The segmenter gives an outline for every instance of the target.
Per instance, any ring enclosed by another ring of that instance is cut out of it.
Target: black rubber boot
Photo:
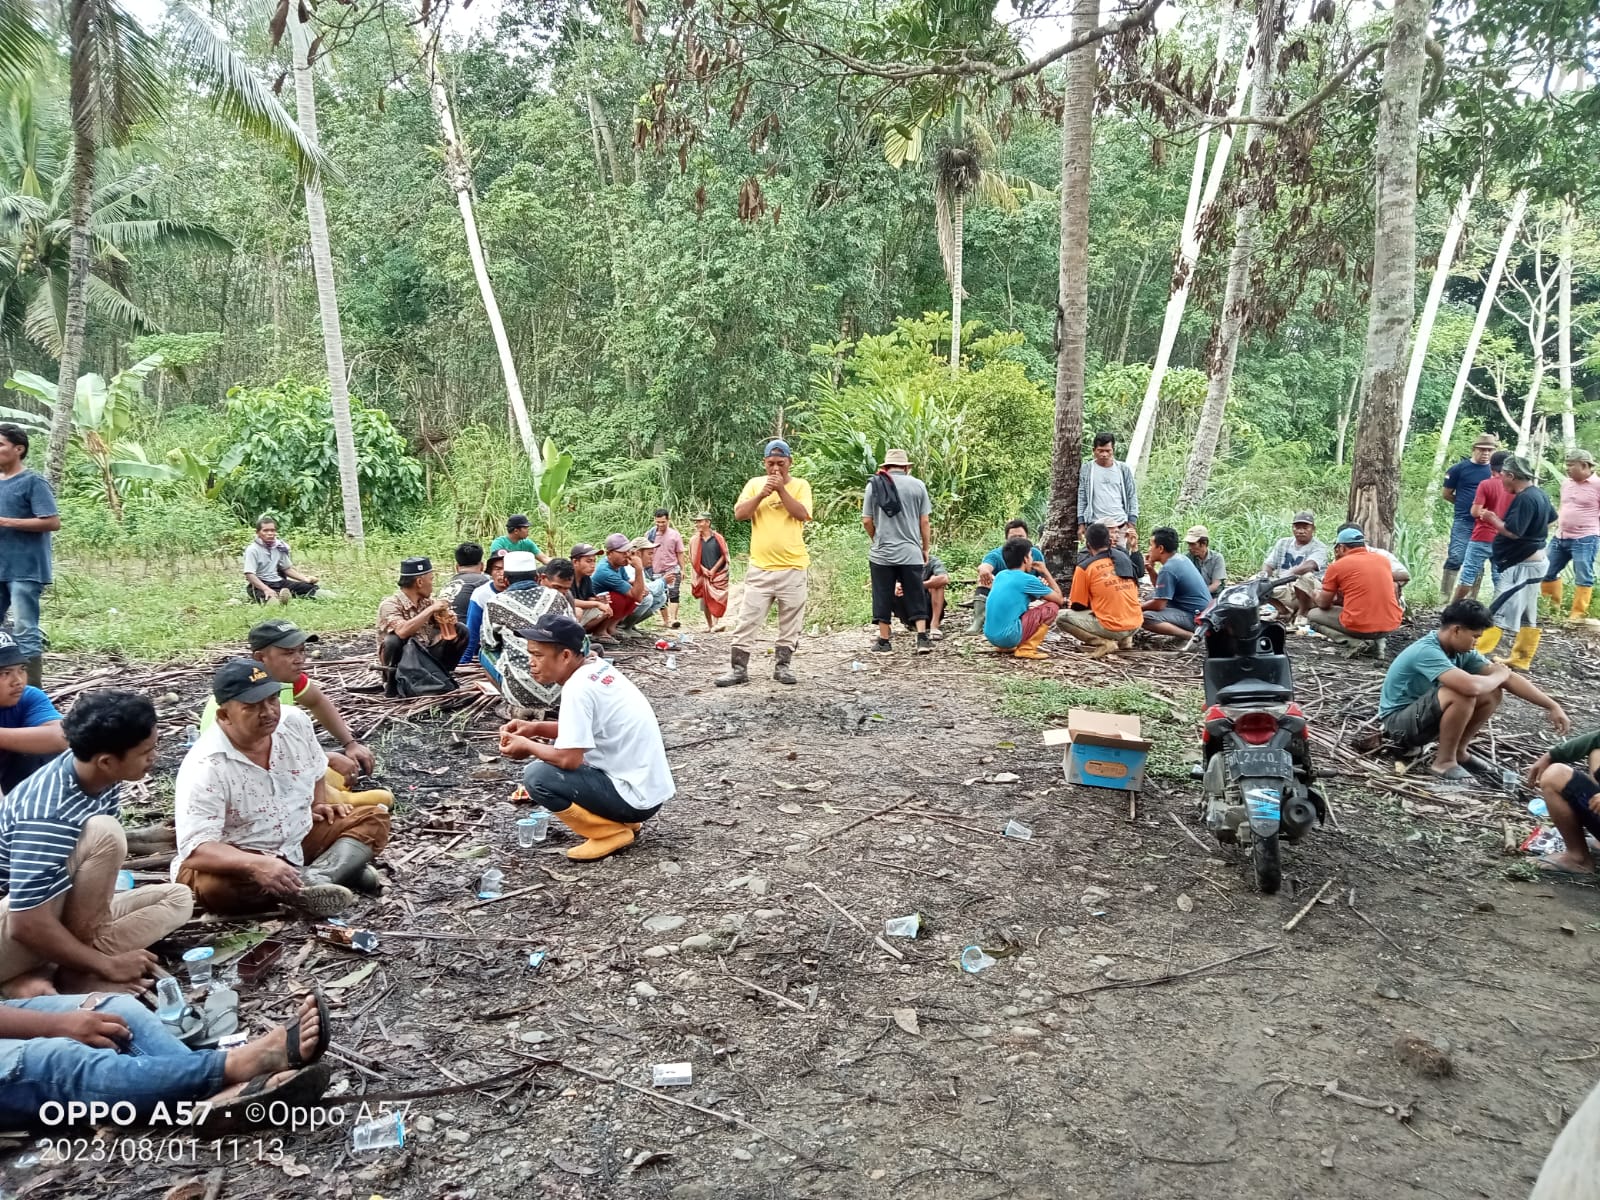
[[[750,652],[736,649],[732,651],[730,671],[716,679],[713,684],[717,687],[726,687],[740,685],[747,683],[749,679],[748,669],[750,660]]]
[[[790,666],[793,654],[793,647],[781,646],[775,647],[775,663],[773,677],[777,682],[788,685],[795,685],[798,681]]]

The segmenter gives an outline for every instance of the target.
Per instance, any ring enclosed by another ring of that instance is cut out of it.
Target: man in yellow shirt
[[[807,593],[808,552],[804,540],[804,525],[812,519],[812,493],[809,483],[791,475],[792,453],[786,442],[776,438],[766,445],[764,457],[766,475],[749,480],[734,507],[735,519],[752,522],[749,559],[732,653],[732,670],[715,681],[718,688],[746,683],[752,646],[774,602],[778,606],[779,625],[775,651],[774,680],[787,685],[798,683],[790,664],[802,630]]]

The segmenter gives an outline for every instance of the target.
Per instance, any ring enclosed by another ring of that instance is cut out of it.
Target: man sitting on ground
[[[592,544],[580,543],[573,546],[569,556],[574,565],[575,581],[570,597],[577,619],[586,629],[591,631],[594,638],[604,644],[613,644],[601,638],[600,631],[613,617],[609,594],[603,595],[597,593],[593,578],[598,568],[599,551]]]
[[[1573,735],[1539,756],[1531,766],[1527,778],[1529,785],[1538,789],[1545,800],[1547,809],[1565,844],[1564,853],[1543,857],[1539,863],[1558,872],[1593,877],[1595,863],[1588,844],[1589,834],[1600,839],[1600,785],[1595,781],[1600,769],[1600,729],[1588,733]]]
[[[605,539],[605,558],[595,568],[592,578],[595,597],[606,601],[613,615],[599,626],[596,634],[603,639],[613,638],[623,623],[636,624],[641,613],[649,613],[652,599],[647,589],[641,551],[633,548],[627,536],[621,533],[613,533]]]
[[[1147,560],[1153,573],[1158,566],[1160,572],[1154,575],[1155,583],[1154,594],[1142,604],[1144,629],[1149,633],[1188,639],[1195,631],[1197,617],[1212,603],[1212,595],[1188,554],[1179,555],[1176,530],[1167,526],[1153,530]]]
[[[1492,625],[1488,611],[1475,600],[1454,601],[1440,613],[1440,629],[1417,640],[1397,656],[1386,674],[1377,711],[1385,736],[1403,749],[1417,750],[1436,740],[1438,745],[1428,771],[1431,778],[1453,783],[1467,781],[1471,770],[1483,770],[1489,765],[1467,751],[1472,739],[1486,725],[1508,692],[1545,710],[1555,731],[1565,736],[1571,725],[1560,705],[1525,678],[1502,664],[1492,664],[1473,648],[1479,636]]]
[[[454,553],[455,572],[441,590],[440,595],[452,608],[459,628],[468,628],[469,611],[472,595],[481,586],[492,581],[484,566],[484,551],[478,543],[464,542],[457,546]]]
[[[942,641],[943,635],[940,627],[944,613],[947,591],[950,580],[948,570],[940,557],[930,551],[927,562],[923,568],[923,586],[928,619],[928,633],[931,641]],[[893,614],[909,630],[915,631],[918,621],[907,605],[903,589],[897,584],[893,604]]]
[[[1331,639],[1359,653],[1376,652],[1378,640],[1397,629],[1404,615],[1396,594],[1391,562],[1368,548],[1361,528],[1347,525],[1338,532],[1334,549],[1335,561],[1324,573],[1308,621]]]
[[[338,751],[327,751],[328,769],[325,779],[331,803],[394,805],[394,796],[384,789],[355,792],[361,776],[372,773],[376,763],[374,753],[356,738],[332,701],[305,672],[308,645],[320,641],[317,635],[307,634],[286,619],[273,619],[256,625],[247,636],[250,653],[281,686],[280,703],[284,706],[298,705],[341,747]],[[198,729],[205,732],[214,723],[218,707],[215,697],[209,697],[201,713]]]
[[[505,579],[503,565],[507,551],[497,550],[489,554],[487,565],[487,581],[473,590],[468,604],[466,624],[468,639],[461,661],[463,665],[476,660],[492,675],[493,671],[490,665],[480,658],[481,633],[485,606],[494,595],[505,590],[508,585]]]
[[[173,879],[193,890],[200,903],[213,912],[228,914],[264,911],[281,901],[319,918],[343,912],[353,901],[350,888],[376,894],[382,882],[370,864],[389,839],[390,815],[383,805],[329,805],[324,782],[326,763],[309,716],[295,707],[283,708],[278,697],[282,686],[254,659],[228,659],[214,674],[212,692],[218,705],[217,720],[188,751],[179,769],[175,790],[176,853],[171,868]]]
[[[0,1064],[8,1083],[0,1093],[0,1126],[22,1129],[38,1122],[44,1106],[96,1100],[129,1103],[139,1118],[147,1121],[158,1106],[208,1100],[215,1110],[233,1099],[249,1099],[255,1112],[272,1103],[311,1105],[324,1094],[331,1075],[327,1066],[319,1062],[329,1042],[324,1001],[314,994],[303,998],[292,1021],[234,1049],[191,1050],[151,1010],[130,995],[45,995],[0,1004]]]
[[[242,558],[247,598],[256,603],[266,603],[274,599],[286,605],[292,597],[307,597],[315,594],[318,586],[318,577],[303,574],[292,566],[289,545],[278,537],[276,521],[263,515],[256,523],[256,536],[245,548]]]
[[[569,858],[582,861],[601,859],[633,843],[641,824],[655,815],[676,791],[659,727],[649,701],[612,663],[589,657],[589,640],[580,625],[569,617],[548,615],[522,633],[528,642],[533,675],[542,683],[562,688],[558,722],[512,721],[501,727],[501,751],[514,760],[537,759],[524,770],[523,783],[533,802],[546,808],[586,841],[566,852]]]
[[[994,577],[985,612],[984,638],[999,649],[1012,649],[1014,658],[1043,659],[1048,655],[1040,648],[1063,603],[1063,595],[1042,559],[1034,560],[1032,543],[1025,537],[1011,537],[1002,548],[1003,570]]]
[[[1293,581],[1280,587],[1270,598],[1270,602],[1286,617],[1303,617],[1308,613],[1318,589],[1318,578],[1329,562],[1329,548],[1315,537],[1315,516],[1307,509],[1294,514],[1291,536],[1278,539],[1264,563],[1262,578],[1274,578],[1285,575],[1295,576]]]
[[[527,642],[518,632],[535,624],[546,614],[574,615],[567,594],[572,582],[573,570],[568,560],[554,560],[541,569],[530,553],[512,552],[505,559],[506,590],[491,598],[486,608],[483,638],[484,652],[493,656],[495,672],[504,701],[514,715],[540,717],[559,702],[560,687],[542,684],[533,676]],[[563,587],[546,586],[538,580],[542,572],[548,583],[557,571],[564,573]]]
[[[1081,557],[1073,574],[1068,607],[1057,620],[1060,628],[1094,647],[1090,658],[1102,659],[1120,647],[1131,647],[1133,633],[1141,627],[1142,618],[1136,570],[1126,554],[1111,545],[1111,532],[1104,524],[1095,521],[1085,530],[1086,554]]]
[[[67,748],[61,716],[44,691],[27,683],[28,661],[21,647],[9,633],[0,630],[0,796],[10,793],[28,776],[45,765]]]
[[[970,635],[982,634],[984,630],[986,605],[995,577],[1006,568],[1003,558],[1004,542],[984,555],[978,566],[977,585],[974,593],[972,622],[965,632]],[[1006,543],[1015,537],[1027,539],[1031,536],[1027,523],[1020,519],[1013,519],[1006,524],[1004,534]],[[1030,542],[1032,562],[1043,564],[1044,558],[1042,552]]]
[[[117,875],[127,854],[126,836],[118,818],[122,784],[142,780],[156,756],[157,715],[149,699],[128,691],[101,691],[81,694],[62,726],[70,749],[33,774],[0,802],[0,993],[15,999],[61,992],[141,992],[153,985],[156,957],[146,948],[183,925],[192,913],[193,899],[186,888],[157,884],[116,892]]]
[[[1211,550],[1208,529],[1202,525],[1190,527],[1185,536],[1188,556],[1199,572],[1211,595],[1216,596],[1225,582],[1226,571],[1224,559],[1220,553]]]
[[[379,664],[385,680],[385,695],[397,696],[397,670],[407,643],[411,643],[433,660],[445,674],[452,675],[459,663],[469,635],[456,624],[454,611],[444,599],[434,597],[434,569],[428,557],[403,559],[397,583],[398,591],[380,603],[377,623]]]
[[[542,564],[548,560],[531,537],[531,525],[528,517],[523,514],[513,514],[506,522],[507,533],[494,539],[489,547],[491,552],[498,550],[509,552],[518,551],[532,553],[537,561]]]

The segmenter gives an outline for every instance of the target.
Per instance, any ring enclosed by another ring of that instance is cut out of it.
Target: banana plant
[[[114,375],[109,382],[96,373],[78,377],[71,421],[72,437],[94,469],[97,490],[101,492],[116,520],[122,521],[124,494],[141,486],[178,481],[186,475],[171,465],[150,461],[141,445],[128,437],[142,408],[144,381],[162,367],[163,357],[155,353]],[[58,393],[57,383],[30,372],[16,371],[4,386],[34,401],[43,412],[0,406],[0,417],[42,432],[48,432],[51,412]]]
[[[545,547],[553,547],[558,543],[560,514],[570,474],[574,464],[573,456],[568,452],[558,450],[553,440],[547,437],[542,446],[543,467],[538,479],[537,495]]]

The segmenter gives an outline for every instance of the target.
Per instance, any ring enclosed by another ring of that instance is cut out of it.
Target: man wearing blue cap
[[[787,442],[774,438],[765,448],[766,475],[749,480],[734,507],[735,519],[752,522],[749,559],[733,646],[731,671],[714,681],[719,688],[747,683],[751,649],[773,603],[778,606],[779,624],[775,653],[774,680],[787,685],[797,683],[790,664],[803,627],[809,558],[804,539],[804,527],[812,518],[812,489],[807,481],[791,476],[792,454]]]

